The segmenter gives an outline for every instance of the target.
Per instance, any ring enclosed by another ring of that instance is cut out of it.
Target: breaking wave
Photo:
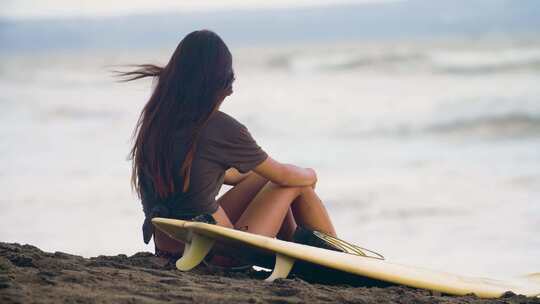
[[[431,125],[424,130],[430,133],[451,134],[476,135],[494,137],[511,137],[536,136],[540,136],[540,116],[536,116],[522,113],[509,113],[509,114],[498,116],[490,116],[480,117],[473,119],[465,119]]]
[[[365,69],[371,69],[426,70],[438,73],[463,74],[480,74],[522,70],[535,71],[540,71],[540,47],[526,47],[518,48],[511,48],[490,50],[486,49],[477,50],[471,49],[447,50],[429,49],[403,49],[383,48],[376,50],[365,51],[360,49],[355,49],[335,51],[329,50],[317,52],[302,52],[278,55],[267,62],[268,66],[275,68],[284,68],[294,72],[311,71],[323,72]]]
[[[434,122],[423,125],[419,125],[403,123],[398,125],[385,127],[379,127],[367,130],[350,130],[347,134],[348,136],[373,137],[383,136],[386,137],[405,137],[426,135],[435,136],[481,137],[482,138],[521,138],[540,137],[540,115],[534,115],[523,113],[509,113],[503,115],[483,116],[472,118],[466,118],[440,122]]]

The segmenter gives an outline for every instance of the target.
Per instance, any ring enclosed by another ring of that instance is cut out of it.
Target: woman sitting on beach
[[[279,162],[270,157],[254,140],[245,125],[218,109],[225,99],[233,93],[232,85],[235,79],[230,51],[218,35],[208,29],[189,33],[179,44],[168,63],[163,67],[152,65],[138,65],[136,70],[119,73],[127,81],[148,77],[157,77],[155,90],[141,112],[134,134],[135,142],[130,154],[133,160],[132,183],[141,199],[146,218],[143,227],[144,242],[148,243],[153,235],[157,255],[175,259],[182,254],[183,244],[154,229],[150,221],[154,216],[193,220],[204,220],[220,225],[270,237],[292,240],[300,235],[316,230],[335,237],[336,233],[324,205],[315,192],[317,178],[315,170]],[[223,183],[234,186],[219,198],[215,199]],[[212,262],[225,266],[236,263],[222,257]]]

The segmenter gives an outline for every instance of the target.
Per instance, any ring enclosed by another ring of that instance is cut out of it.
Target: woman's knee
[[[311,186],[301,186],[300,189],[302,194],[311,193],[315,192],[314,191],[313,187]]]
[[[267,185],[268,187],[274,189],[278,189],[282,191],[288,191],[293,192],[298,195],[300,195],[307,191],[313,191],[312,187],[310,186],[284,186],[268,180]]]

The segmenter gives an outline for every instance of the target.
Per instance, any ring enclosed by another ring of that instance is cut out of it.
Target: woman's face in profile
[[[233,88],[233,84],[236,78],[235,79],[235,75],[234,70],[232,70],[227,82],[228,84],[228,85],[225,91],[225,96],[230,96],[234,92]]]

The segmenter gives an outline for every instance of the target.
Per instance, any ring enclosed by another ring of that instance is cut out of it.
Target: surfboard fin
[[[275,266],[273,270],[273,271],[269,277],[264,280],[270,282],[271,282],[279,278],[286,278],[290,272],[294,264],[295,260],[295,259],[284,255],[278,254],[276,254],[276,259]]]
[[[191,242],[186,242],[183,255],[176,263],[177,268],[182,271],[188,271],[192,269],[201,263],[211,249],[215,241],[214,239],[195,233],[194,232],[191,238]]]

